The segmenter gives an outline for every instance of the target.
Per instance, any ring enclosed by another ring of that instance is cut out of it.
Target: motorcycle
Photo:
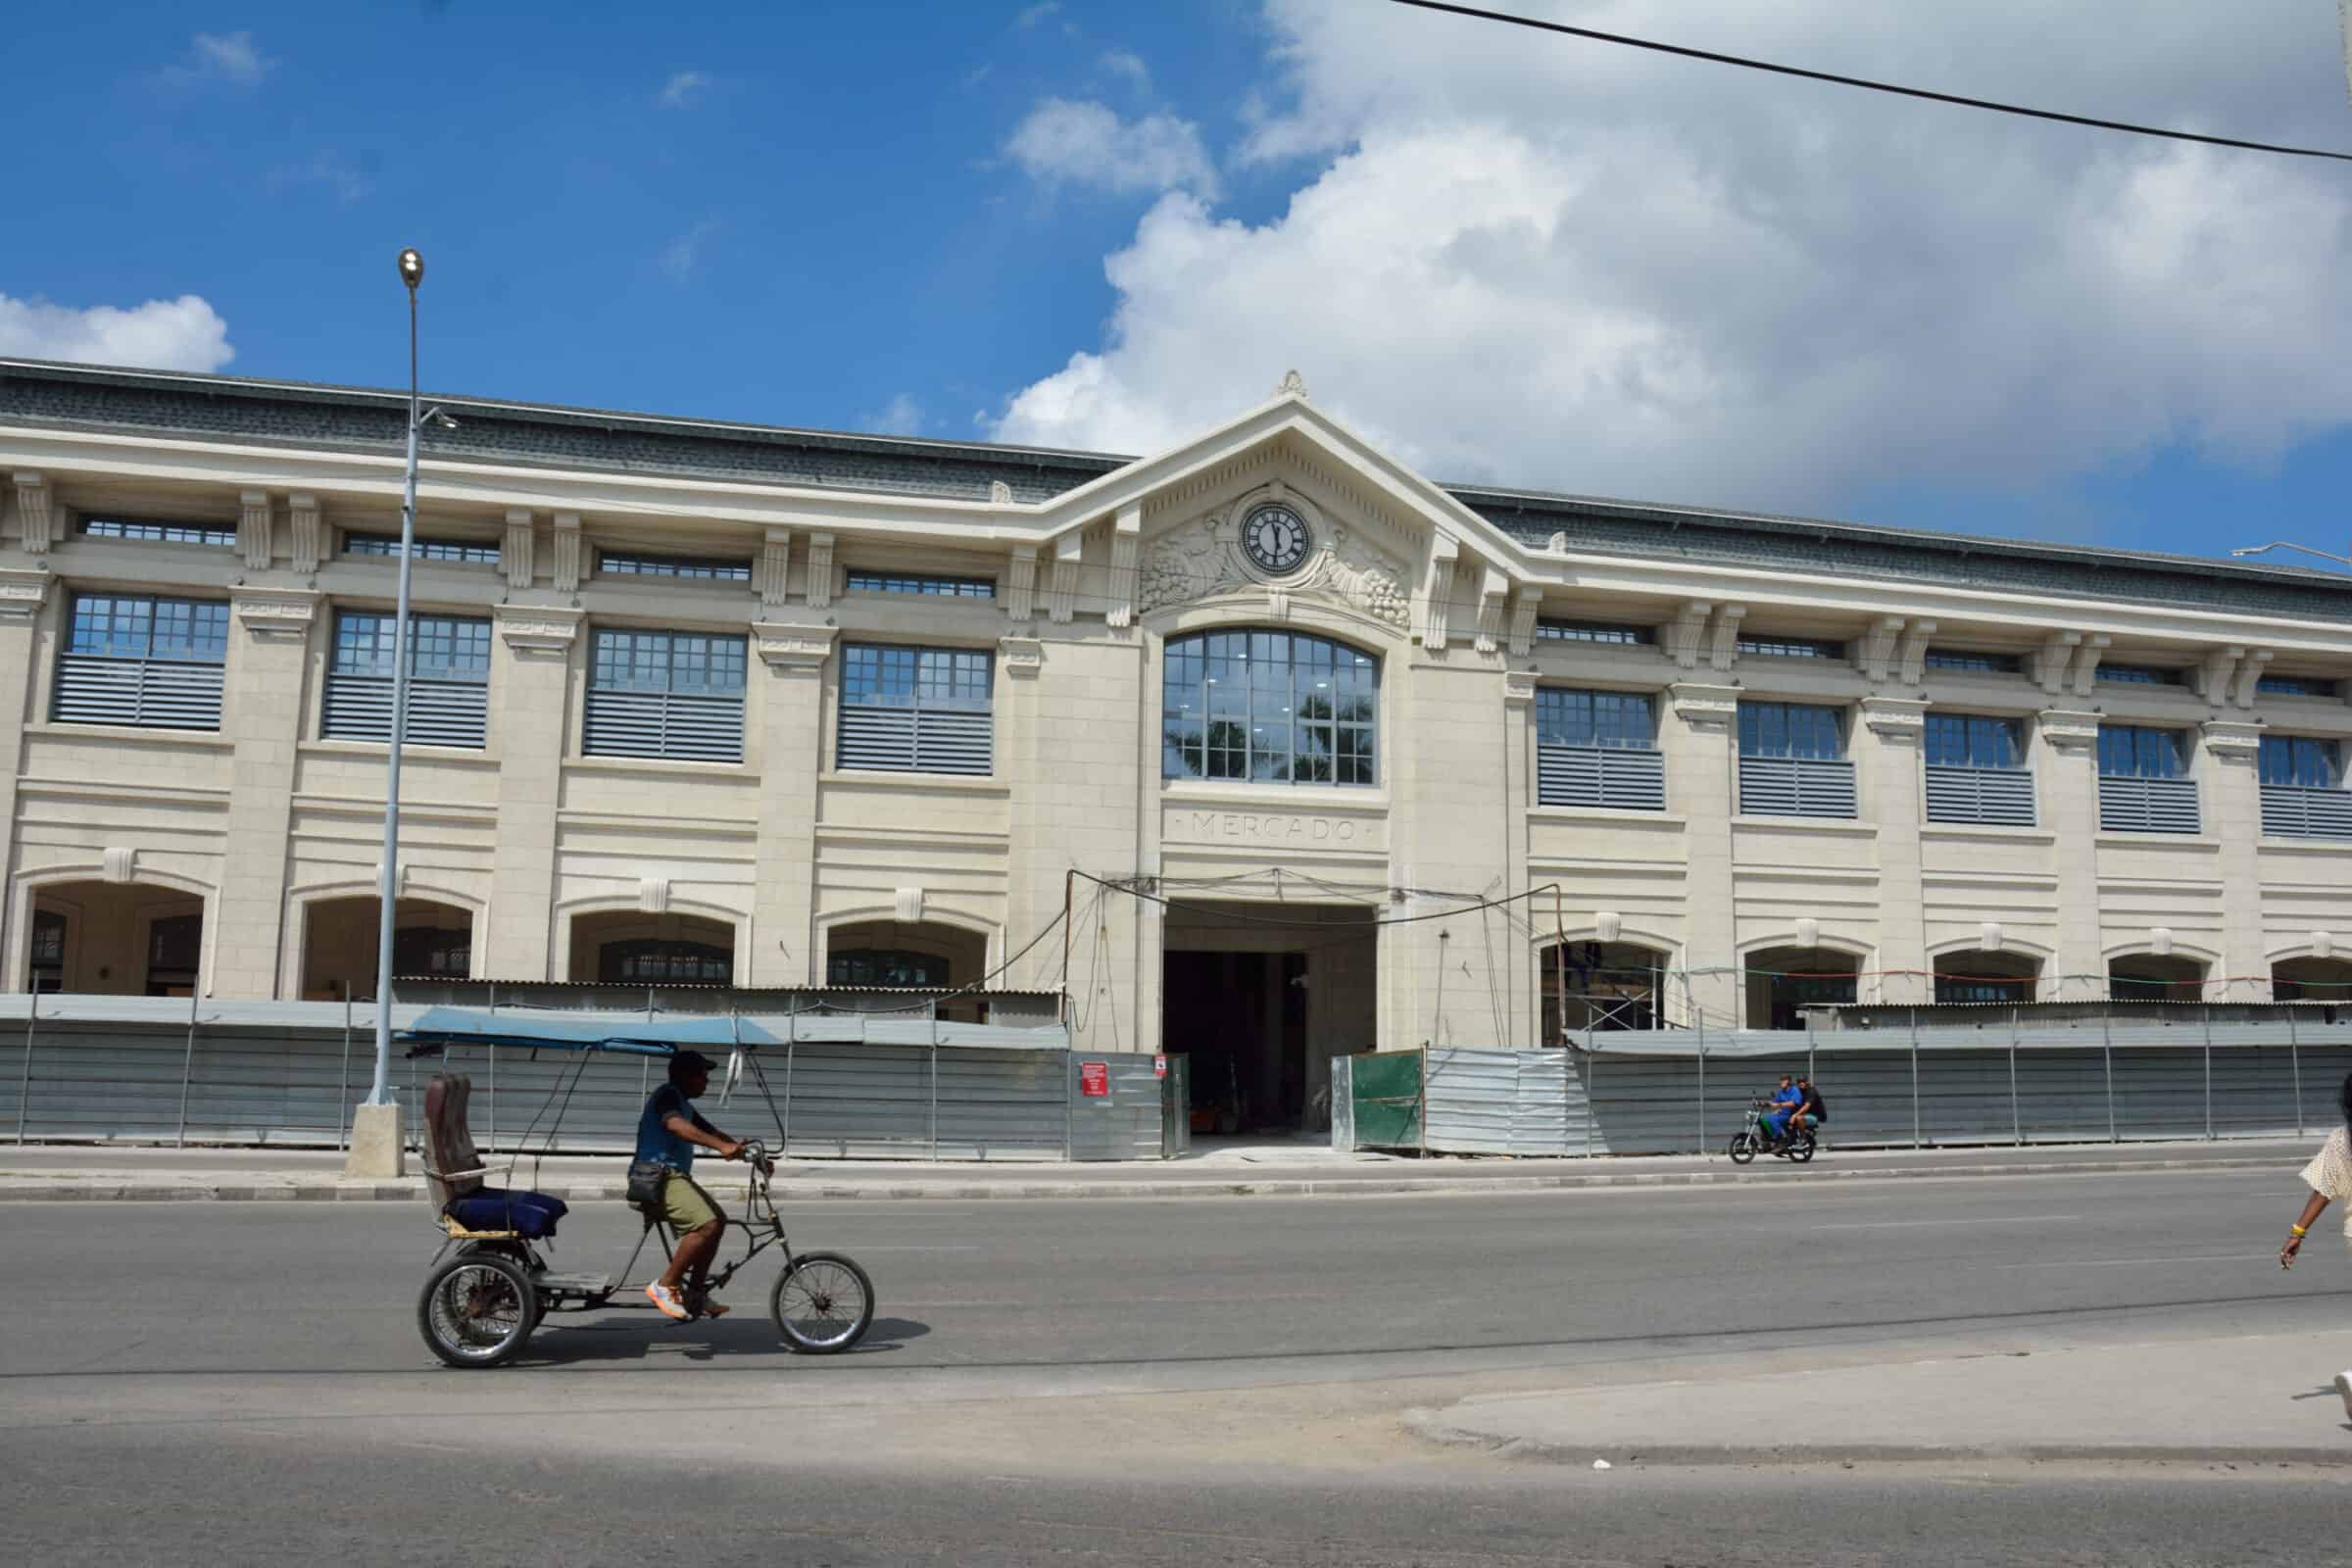
[[[1797,1163],[1809,1162],[1816,1151],[1815,1133],[1811,1126],[1800,1127],[1784,1139],[1775,1142],[1764,1128],[1764,1118],[1772,1107],[1763,1098],[1750,1099],[1745,1123],[1731,1139],[1727,1152],[1734,1163],[1743,1165],[1752,1162],[1760,1152],[1770,1152]]]

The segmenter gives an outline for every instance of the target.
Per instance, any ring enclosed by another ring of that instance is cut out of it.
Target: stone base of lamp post
[[[397,1104],[362,1104],[357,1106],[343,1175],[348,1179],[399,1178],[406,1175],[401,1106]]]

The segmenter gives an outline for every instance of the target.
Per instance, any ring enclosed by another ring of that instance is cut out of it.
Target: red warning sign
[[[1165,1079],[1168,1071],[1167,1058],[1165,1054],[1156,1054],[1153,1059],[1154,1076],[1158,1079]]]
[[[1080,1063],[1081,1094],[1083,1098],[1107,1100],[1110,1096],[1109,1071],[1107,1061],[1085,1060]]]

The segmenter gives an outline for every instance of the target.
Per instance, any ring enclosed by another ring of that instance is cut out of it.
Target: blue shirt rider
[[[1763,1125],[1769,1139],[1777,1143],[1787,1136],[1789,1119],[1804,1102],[1804,1092],[1798,1089],[1790,1075],[1784,1075],[1777,1090],[1772,1097],[1771,1107],[1763,1118]]]

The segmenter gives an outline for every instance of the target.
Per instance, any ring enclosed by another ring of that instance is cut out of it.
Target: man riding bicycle
[[[688,1320],[699,1312],[715,1318],[728,1309],[706,1299],[707,1277],[727,1224],[723,1213],[707,1192],[691,1179],[696,1147],[710,1149],[728,1160],[742,1156],[746,1146],[715,1128],[688,1104],[707,1091],[714,1062],[698,1053],[682,1050],[670,1058],[667,1081],[650,1096],[641,1117],[635,1158],[666,1165],[658,1210],[680,1235],[667,1270],[645,1291],[657,1308],[673,1319]]]

